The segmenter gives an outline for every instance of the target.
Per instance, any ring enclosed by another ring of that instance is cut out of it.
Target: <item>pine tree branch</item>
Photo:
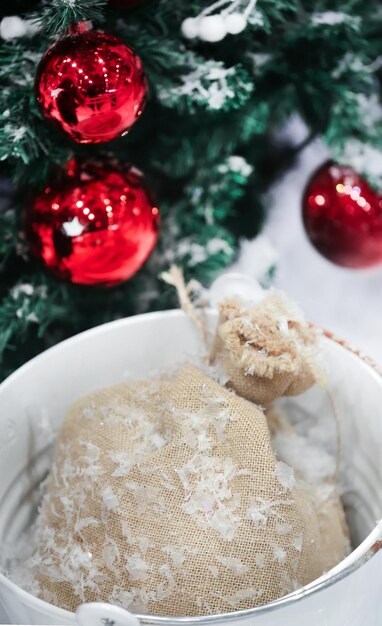
[[[0,214],[0,272],[4,271],[7,262],[14,251],[18,242],[16,218],[15,212],[12,210],[8,210],[4,213]]]
[[[382,127],[381,102],[382,14],[379,0],[260,0],[245,32],[212,45],[182,38],[181,23],[187,17],[197,16],[208,3],[204,0],[149,0],[133,11],[111,8],[105,0],[50,0],[39,13],[32,14],[40,26],[39,34],[2,43],[0,54],[0,157],[8,172],[12,169],[25,210],[31,188],[42,186],[50,169],[73,156],[94,155],[103,149],[142,168],[157,198],[162,218],[160,241],[152,257],[131,281],[108,291],[58,283],[20,253],[20,214],[13,210],[0,216],[0,253],[2,260],[2,303],[0,307],[0,329],[5,373],[52,342],[85,328],[126,314],[174,305],[173,295],[156,277],[173,260],[183,265],[187,276],[206,283],[233,260],[238,238],[257,229],[271,175],[267,170],[277,171],[276,159],[268,137],[292,115],[303,116],[311,136],[323,135],[336,158],[351,164],[377,184],[382,185]],[[140,55],[149,80],[149,98],[144,114],[128,135],[106,146],[83,147],[68,141],[41,118],[33,92],[35,68],[54,36],[65,34],[72,23],[90,19],[106,31],[117,35]],[[251,166],[246,172],[231,168],[239,154]],[[15,0],[21,12],[35,7],[32,0]]]
[[[41,339],[48,328],[56,319],[60,319],[65,312],[59,288],[48,289],[46,278],[25,276],[20,278],[7,295],[3,297],[0,307],[0,361],[6,350],[13,350],[25,340],[29,332],[34,328],[36,336]]]
[[[45,33],[52,36],[66,33],[69,27],[74,23],[85,21],[90,21],[101,22],[104,17],[104,9],[107,4],[107,0],[50,0],[49,5],[42,9],[41,13],[36,13],[31,16],[37,25],[41,27]]]

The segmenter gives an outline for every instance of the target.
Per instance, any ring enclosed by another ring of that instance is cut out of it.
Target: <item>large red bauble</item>
[[[306,231],[309,238],[314,247],[326,258],[339,265],[352,268],[363,268],[375,265],[382,262],[382,196],[373,191],[369,184],[350,167],[337,165],[331,162],[327,162],[314,173],[305,190],[303,201],[303,218]]]
[[[44,192],[35,198],[34,203],[26,210],[26,234],[32,251],[58,277],[73,283],[85,285],[111,286],[126,280],[136,273],[150,254],[157,240],[158,210],[144,187],[141,174],[133,168],[122,168],[115,164],[106,165],[93,162],[80,163],[73,160],[68,163],[63,181],[45,188]]]
[[[60,39],[49,48],[40,61],[37,71],[35,85],[36,97],[44,116],[60,127],[77,143],[96,143],[105,142],[115,138],[126,132],[135,122],[143,110],[147,89],[147,83],[140,58],[118,38],[112,35],[94,31],[86,31],[72,34]]]

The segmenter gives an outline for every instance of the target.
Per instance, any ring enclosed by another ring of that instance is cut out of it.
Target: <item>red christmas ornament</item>
[[[306,231],[309,238],[314,247],[326,258],[339,265],[352,268],[363,268],[375,265],[382,262],[382,196],[374,192],[367,182],[349,166],[342,166],[329,162],[320,167],[313,175],[306,188],[303,200],[303,218]]]
[[[112,286],[128,279],[138,271],[153,249],[157,240],[158,210],[143,185],[141,174],[133,168],[123,168],[113,164],[106,165],[93,162],[79,163],[73,160],[68,163],[64,181],[46,188],[42,194],[36,197],[32,205],[26,212],[26,234],[32,251],[57,276],[70,282],[85,285]]]
[[[147,89],[147,83],[140,58],[117,37],[99,32],[84,30],[80,24],[75,33],[60,39],[49,48],[42,58],[37,69],[35,87],[37,100],[44,116],[51,120],[77,143],[97,143],[109,141],[125,133],[135,122],[143,110]]]

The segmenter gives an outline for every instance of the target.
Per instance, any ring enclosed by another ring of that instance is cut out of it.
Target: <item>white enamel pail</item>
[[[382,622],[382,525],[379,521],[382,517],[382,377],[368,360],[331,336],[323,334],[321,341],[325,359],[330,375],[331,386],[341,418],[342,479],[346,484],[345,504],[354,544],[358,546],[345,560],[320,579],[284,598],[259,608],[229,614],[195,618],[177,618],[134,616],[122,609],[103,604],[82,605],[76,615],[41,601],[18,587],[4,576],[0,574],[0,600],[12,624],[80,624],[84,626],[137,626],[139,622],[160,626],[201,626],[226,624],[232,626],[380,626]],[[38,437],[32,423],[38,413],[48,415],[57,430],[69,404],[77,397],[102,386],[144,376],[204,351],[201,340],[191,321],[180,310],[141,315],[109,323],[78,335],[50,349],[23,366],[0,385],[0,544],[15,541],[30,522],[35,511],[37,487],[49,468],[49,449],[43,437]],[[298,400],[319,413],[320,391],[310,391]],[[211,311],[209,318],[212,323],[216,315]]]

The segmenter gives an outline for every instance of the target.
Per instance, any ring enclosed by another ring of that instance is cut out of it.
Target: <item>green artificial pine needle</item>
[[[90,20],[95,22],[102,21],[104,14],[104,9],[107,4],[107,0],[52,0],[39,14],[35,14],[34,19],[35,23],[40,26],[46,34],[55,35],[65,33],[73,23]]]
[[[185,39],[180,28],[184,19],[196,16],[212,2],[200,1],[149,0],[132,9],[102,0],[45,0],[39,5],[33,0],[15,0],[12,10],[27,26],[24,36],[13,36],[2,22],[0,53],[0,180],[12,185],[0,204],[0,378],[36,353],[72,334],[101,323],[135,313],[175,306],[174,292],[157,278],[173,262],[183,267],[186,277],[207,285],[235,259],[240,239],[254,236],[262,224],[270,185],[292,165],[297,152],[315,137],[322,137],[336,160],[353,166],[375,186],[382,189],[382,116],[381,95],[382,73],[382,11],[378,0],[258,0],[244,31],[212,44],[198,39]],[[108,290],[59,282],[31,257],[24,233],[24,217],[35,194],[41,194],[52,174],[70,159],[91,156],[131,163],[143,171],[161,212],[160,236],[154,253],[135,276],[125,283]],[[147,104],[139,121],[131,128],[128,135],[107,144],[79,145],[68,139],[43,118],[36,101],[34,86],[36,69],[44,52],[76,22],[89,22],[89,26],[117,36],[140,56],[149,84]],[[275,135],[293,115],[301,118],[306,126],[306,139],[298,146],[275,148]],[[11,10],[3,5],[0,16],[7,17]],[[244,9],[248,0],[241,0],[238,10]]]

